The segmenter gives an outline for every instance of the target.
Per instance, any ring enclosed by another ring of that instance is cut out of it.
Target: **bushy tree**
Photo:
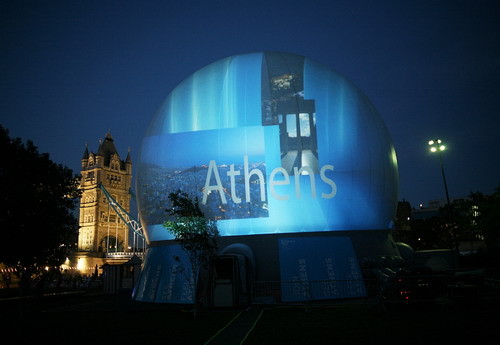
[[[481,193],[471,193],[470,198],[471,198],[470,203],[472,211],[472,217],[471,224],[473,225],[472,229],[473,233],[483,238],[488,249],[492,253],[500,253],[500,187],[499,185],[491,195],[485,195]]]
[[[454,248],[453,235],[450,230],[451,225],[448,219],[440,214],[429,218],[412,220],[411,223],[411,231],[408,237],[408,244],[416,250],[424,250],[442,248]]]
[[[490,195],[472,191],[465,200],[458,201],[440,208],[439,213],[434,217],[423,219],[412,220],[410,235],[408,235],[408,242],[414,249],[418,250],[440,248],[455,248],[462,243],[470,241],[483,240],[486,247],[486,252],[480,251],[474,254],[475,258],[470,259],[479,260],[481,265],[493,267],[500,258],[500,186]]]
[[[6,266],[14,269],[21,282],[21,291],[26,291],[30,284],[30,279],[43,273],[47,267],[60,266],[68,255],[78,233],[78,224],[73,212],[78,203],[79,192],[77,179],[72,170],[60,164],[54,163],[46,153],[39,153],[37,148],[30,139],[25,144],[18,138],[10,138],[8,131],[0,124],[0,231],[1,235],[0,248],[0,261]]]
[[[194,313],[195,318],[199,302],[197,296],[199,275],[202,270],[206,270],[209,266],[210,262],[216,257],[217,249],[217,240],[219,233],[216,222],[205,217],[199,207],[198,198],[192,200],[189,195],[178,190],[174,193],[169,193],[169,199],[172,205],[171,208],[166,210],[174,219],[164,222],[164,227],[173,234],[174,238],[181,246],[189,258],[191,269],[188,279],[193,293]],[[178,257],[174,259],[180,261]]]
[[[459,233],[462,241],[483,240],[486,247],[486,252],[477,253],[483,256],[485,266],[495,267],[499,266],[496,264],[500,259],[500,185],[492,194],[488,195],[478,192],[470,193],[468,200],[463,203],[460,215]]]

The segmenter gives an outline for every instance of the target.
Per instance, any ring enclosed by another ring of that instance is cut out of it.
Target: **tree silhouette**
[[[0,125],[0,230],[1,234],[0,249],[0,260],[4,265],[13,269],[20,280],[21,292],[26,293],[32,277],[40,275],[49,267],[58,267],[62,264],[69,253],[78,233],[78,226],[76,218],[72,212],[76,206],[79,195],[78,182],[71,169],[53,162],[46,153],[41,154],[31,140],[27,140],[26,146],[19,138],[10,138],[7,129]]]
[[[172,204],[172,208],[166,210],[170,215],[174,217],[174,220],[169,220],[164,223],[164,227],[174,235],[175,240],[179,243],[186,253],[189,259],[191,265],[189,274],[187,278],[191,286],[192,295],[194,306],[193,312],[195,319],[199,303],[197,296],[198,284],[198,278],[201,270],[206,270],[209,266],[210,262],[216,257],[217,245],[217,240],[219,233],[216,222],[205,218],[202,211],[200,210],[197,198],[193,201],[188,194],[178,190],[174,193],[170,193],[169,198]],[[175,257],[176,262],[180,262],[179,258]]]

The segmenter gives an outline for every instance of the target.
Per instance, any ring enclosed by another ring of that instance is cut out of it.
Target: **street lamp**
[[[450,208],[447,212],[450,212],[451,231],[453,239],[457,253],[459,253],[459,245],[456,236],[453,219],[453,214],[451,210],[451,207],[448,191],[442,157],[441,152],[445,150],[446,148],[441,139],[435,139],[428,142],[430,150],[433,154],[437,152],[440,160],[440,163],[443,179],[446,195],[448,207]]]
[[[440,160],[440,163],[443,179],[446,195],[448,205],[450,205],[450,201],[448,191],[445,174],[444,170],[442,157],[441,152],[445,150],[446,148],[441,139],[433,139],[435,140],[430,140],[428,143],[430,147],[430,150],[433,154],[437,152]]]

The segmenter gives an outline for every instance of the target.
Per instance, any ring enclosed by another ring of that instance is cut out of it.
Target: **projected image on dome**
[[[197,199],[206,217],[217,220],[221,236],[344,230],[386,229],[393,217],[397,200],[397,166],[395,152],[383,121],[365,95],[342,76],[319,64],[295,54],[262,52],[232,56],[213,63],[193,73],[170,93],[153,118],[142,142],[137,182],[138,205],[141,218],[151,241],[170,239],[169,234],[162,225],[168,216],[168,194],[180,190]]]
[[[262,124],[266,126],[275,125],[279,126],[281,165],[290,176],[295,174],[295,168],[309,167],[314,173],[318,174],[318,155],[316,131],[315,105],[314,100],[304,100],[304,57],[293,55],[286,55],[274,53],[266,53],[263,60],[262,77]]]
[[[245,136],[250,136],[256,143],[264,141],[262,130],[256,127],[181,133],[151,138],[150,146],[167,147],[177,147],[182,146],[183,150],[173,151],[171,155],[163,156],[153,164],[155,157],[151,157],[149,167],[144,171],[149,175],[144,179],[149,182],[141,187],[141,196],[145,203],[145,218],[149,224],[162,224],[165,220],[166,215],[165,208],[170,207],[168,199],[169,193],[179,190],[199,199],[201,208],[206,217],[217,220],[256,217],[267,217],[267,195],[264,186],[264,176],[266,176],[263,145],[254,145],[251,161],[244,157],[245,152],[240,150],[247,145],[244,141]],[[207,161],[206,157],[218,157],[217,151],[219,146],[227,147],[225,159]],[[206,142],[219,142],[217,147],[209,145],[200,146],[198,143],[201,139]],[[187,156],[184,152],[191,152]],[[147,160],[147,156],[142,159]]]

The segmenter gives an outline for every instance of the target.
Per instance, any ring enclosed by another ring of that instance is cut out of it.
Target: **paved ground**
[[[249,309],[238,313],[234,319],[233,319],[223,328],[204,344],[207,345],[221,345],[242,344],[251,332],[258,322],[264,310],[253,309]]]
[[[477,303],[468,300],[456,305],[409,306],[404,308],[399,306],[382,311],[374,311],[366,307],[350,308],[324,308],[317,306],[309,310],[305,308],[255,308],[244,310],[212,310],[200,312],[195,319],[189,306],[151,304],[132,302],[127,294],[109,295],[74,292],[69,294],[51,295],[23,300],[5,298],[0,300],[0,334],[16,334],[16,342],[35,341],[39,343],[47,340],[57,343],[64,341],[72,344],[106,343],[133,344],[150,342],[189,345],[194,344],[216,345],[317,344],[348,344],[383,341],[387,344],[421,344],[464,343],[498,344],[498,334],[493,341],[488,341],[490,335],[495,335],[500,321],[499,298]],[[471,342],[467,335],[476,340]]]
[[[102,342],[125,344],[135,344],[147,341],[158,341],[163,339],[170,344],[206,344],[210,339],[210,345],[224,344],[228,345],[241,343],[255,322],[255,310],[221,310],[201,311],[194,317],[191,306],[141,303],[131,301],[128,295],[108,295],[73,292],[68,294],[58,294],[24,299],[14,298],[0,298],[0,334],[14,333],[16,342],[25,342],[66,339],[70,339],[72,344],[79,343],[86,344],[91,343],[98,339]]]

